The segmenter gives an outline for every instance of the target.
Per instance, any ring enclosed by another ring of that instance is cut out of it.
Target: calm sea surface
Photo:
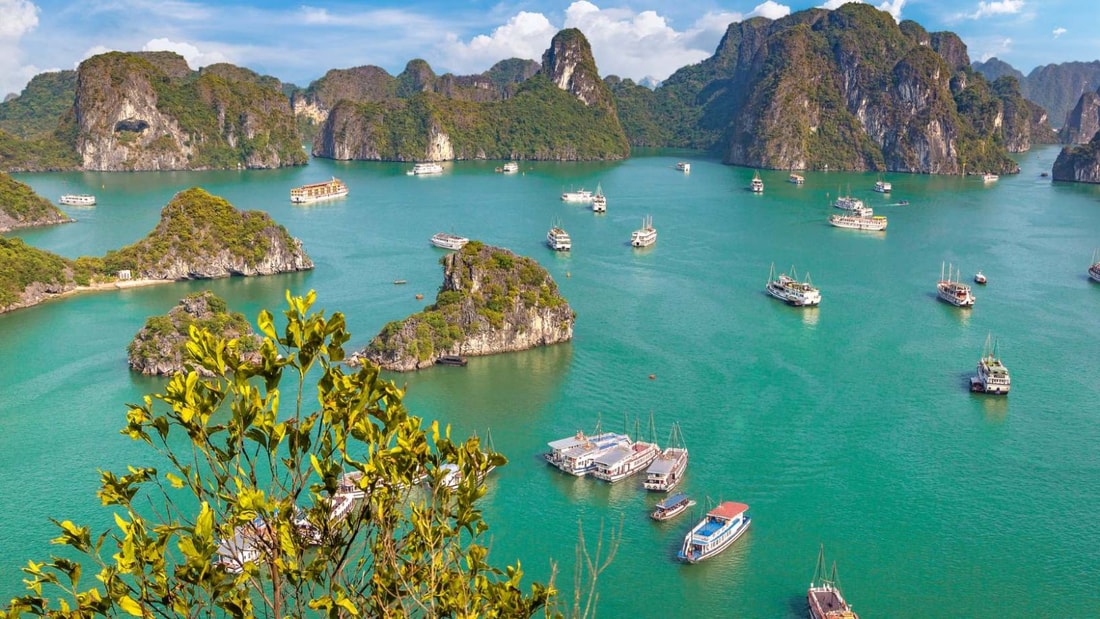
[[[0,600],[22,593],[20,566],[49,555],[50,517],[107,527],[111,520],[95,498],[99,470],[148,462],[144,448],[119,435],[127,404],[163,383],[127,370],[125,347],[149,315],[165,313],[187,293],[210,288],[253,321],[260,308],[283,309],[285,292],[318,291],[318,307],[346,313],[355,345],[365,345],[384,323],[417,311],[432,299],[441,281],[440,251],[427,244],[433,232],[450,231],[534,257],[551,272],[578,315],[573,343],[393,377],[408,386],[409,408],[465,434],[487,431],[511,463],[491,476],[484,506],[496,564],[521,560],[528,578],[547,579],[552,559],[559,563],[559,585],[569,590],[579,523],[593,542],[601,523],[623,525],[623,543],[600,583],[600,616],[805,617],[805,594],[821,543],[838,564],[844,592],[862,617],[1100,617],[1100,363],[1100,285],[1089,283],[1085,271],[1100,240],[1100,187],[1054,184],[1044,177],[1058,151],[1046,147],[1020,157],[1022,173],[986,185],[974,178],[888,175],[893,195],[873,194],[874,174],[807,173],[804,187],[786,183],[787,173],[764,171],[765,195],[745,191],[753,171],[682,152],[637,155],[624,163],[523,163],[518,175],[493,174],[497,162],[456,162],[434,179],[405,176],[406,165],[315,160],[301,169],[244,172],[19,174],[40,194],[54,200],[63,193],[95,193],[97,207],[68,210],[78,223],[19,233],[28,243],[69,257],[96,254],[139,240],[154,227],[164,204],[179,190],[198,185],[243,209],[263,209],[303,241],[317,268],[305,274],[186,283],[73,297],[0,316]],[[614,431],[653,416],[661,441],[679,421],[692,456],[684,489],[700,501],[736,500],[751,504],[752,529],[728,551],[699,566],[674,562],[681,539],[700,513],[657,524],[646,515],[661,497],[640,490],[640,477],[613,485],[561,475],[538,458],[547,442],[596,425]],[[824,298],[818,309],[791,309],[763,293],[771,263],[809,272]],[[989,333],[1013,376],[1012,394],[1000,399],[969,394],[966,385]],[[891,220],[884,234],[835,229],[825,223],[838,191],[859,196]],[[959,266],[966,280],[980,269],[990,278],[969,312],[936,301],[934,288],[944,261]],[[348,199],[302,208],[288,203],[289,188],[335,175],[349,183]],[[606,216],[558,200],[561,191],[600,184],[609,198]],[[572,254],[555,254],[543,244],[547,228],[558,219],[573,236]],[[627,239],[650,213],[660,238],[649,250],[631,250]],[[692,161],[690,175],[672,169],[680,159]]]

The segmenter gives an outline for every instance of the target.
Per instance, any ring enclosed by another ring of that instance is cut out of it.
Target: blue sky
[[[846,0],[747,0],[674,2],[650,0],[535,0],[501,1],[421,0],[356,2],[225,0],[0,0],[0,95],[20,91],[32,76],[47,70],[74,69],[82,59],[104,51],[169,50],[180,52],[194,69],[222,60],[304,86],[330,69],[373,64],[397,75],[409,59],[424,58],[439,73],[480,73],[502,58],[517,57],[539,59],[554,33],[564,27],[578,27],[589,37],[601,75],[663,79],[677,68],[711,56],[728,24],[758,15],[774,18],[811,7],[833,8]],[[973,60],[999,57],[1026,73],[1039,64],[1100,59],[1100,12],[1090,0],[866,0],[900,19],[914,19],[930,31],[951,30],[963,37]]]

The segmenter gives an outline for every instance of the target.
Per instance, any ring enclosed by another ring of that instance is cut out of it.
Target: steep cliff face
[[[589,43],[582,33],[576,29],[565,29],[556,34],[542,58],[541,73],[559,88],[568,92],[586,105],[599,107],[614,112],[614,102],[608,88],[600,78]]]
[[[444,279],[434,305],[403,320],[388,323],[366,349],[356,355],[391,370],[408,371],[432,366],[443,355],[484,355],[523,350],[567,341],[572,338],[575,315],[546,270],[529,258],[518,256],[507,250],[484,245],[475,241],[443,259]]]
[[[263,79],[250,71],[226,65],[213,65],[198,73],[190,71],[181,56],[166,52],[150,54],[113,52],[87,59],[78,70],[75,106],[78,131],[76,144],[85,169],[105,171],[203,169],[242,167],[267,168],[304,164],[305,158],[289,104],[269,78]]]
[[[73,222],[73,220],[49,201],[36,194],[31,187],[14,179],[8,174],[0,172],[0,233],[15,229],[42,226]]]
[[[1100,183],[1100,133],[1097,133],[1089,143],[1081,146],[1071,146],[1063,148],[1052,167],[1052,178],[1057,181],[1067,181],[1091,183]]]
[[[1047,114],[1040,106],[1025,99],[1022,95],[1018,80],[1013,75],[1005,75],[993,82],[992,88],[1002,104],[1003,114],[1002,138],[1005,146],[1009,152],[1024,152],[1030,149],[1032,144],[1049,144],[1057,142],[1057,136],[1047,122]]]
[[[1059,133],[1059,141],[1065,144],[1088,144],[1100,129],[1100,91],[1097,92],[1087,92],[1082,95],[1073,109],[1066,118],[1066,122]]]

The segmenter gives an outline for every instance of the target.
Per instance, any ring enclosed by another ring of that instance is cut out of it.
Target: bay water
[[[726,166],[695,152],[651,151],[614,163],[522,162],[519,175],[494,174],[498,162],[451,162],[438,177],[409,177],[406,164],[312,160],[307,167],[274,171],[17,174],[40,194],[94,193],[95,208],[68,210],[77,223],[17,233],[28,243],[70,257],[101,254],[144,237],[174,193],[197,185],[243,209],[265,210],[302,242],[317,266],[310,273],[192,282],[74,296],[0,316],[0,600],[23,594],[20,566],[49,556],[53,517],[106,528],[112,521],[95,496],[99,472],[149,462],[147,450],[119,434],[127,404],[161,388],[164,380],[134,375],[126,367],[126,346],[148,316],[165,313],[187,293],[210,289],[252,320],[263,307],[280,315],[286,293],[318,292],[317,307],[346,313],[355,348],[366,344],[383,325],[429,305],[441,283],[440,251],[427,243],[434,232],[452,232],[533,257],[549,270],[578,316],[573,343],[472,360],[466,368],[439,367],[390,377],[408,387],[407,404],[417,415],[449,423],[457,434],[487,433],[511,462],[491,475],[484,504],[495,564],[521,561],[528,578],[547,580],[556,561],[559,586],[569,593],[579,528],[592,546],[601,527],[622,527],[622,543],[599,583],[598,616],[801,617],[820,544],[839,567],[843,591],[861,617],[1100,617],[1100,427],[1099,286],[1085,272],[1100,239],[1100,187],[1055,183],[1045,178],[1058,150],[1048,146],[1019,156],[1022,172],[989,184],[971,178],[889,174],[893,194],[873,194],[874,174],[810,172],[798,187],[782,171],[763,171],[764,195],[746,191],[754,170]],[[662,444],[673,421],[681,424],[691,460],[683,490],[699,501],[694,513],[660,524],[647,517],[660,496],[642,491],[640,476],[613,485],[563,475],[541,461],[546,442],[582,431],[646,428],[652,415]],[[747,502],[754,521],[748,533],[720,556],[692,567],[674,561],[683,536],[711,501]],[[824,297],[818,309],[789,308],[763,293],[771,265],[809,273]],[[990,333],[1014,380],[1006,398],[969,394],[967,384]],[[825,223],[838,192],[862,198],[891,222],[883,234],[841,230]],[[966,281],[981,269],[989,279],[969,311],[937,302],[934,288],[944,262],[959,266]],[[333,176],[349,184],[348,198],[304,207],[289,204],[289,188]],[[606,216],[558,199],[563,191],[600,186],[609,198]],[[648,214],[660,233],[655,247],[634,251],[627,241]],[[545,246],[546,230],[558,220],[574,239],[572,253],[554,253]],[[691,161],[690,175],[673,169],[679,160]]]

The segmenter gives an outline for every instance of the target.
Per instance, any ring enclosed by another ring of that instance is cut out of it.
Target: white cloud
[[[1059,27],[1054,29],[1052,33],[1054,38],[1056,39],[1067,32],[1067,28]]]
[[[845,4],[852,2],[860,2],[863,0],[827,0],[819,7],[828,10],[834,10]]]
[[[782,18],[790,14],[791,10],[789,6],[779,4],[771,0],[766,0],[765,2],[755,7],[749,16],[761,16],[773,20]]]
[[[538,60],[549,45],[550,41],[558,29],[541,13],[520,12],[512,17],[505,24],[494,29],[490,35],[478,35],[472,38],[469,43],[463,43],[453,35],[449,35],[447,42],[442,46],[444,50],[441,56],[446,57],[453,70],[461,72],[481,72],[501,60],[514,57]]]
[[[192,69],[196,69],[213,64],[223,62],[231,62],[221,53],[216,51],[212,52],[204,52],[191,43],[174,41],[164,38],[157,38],[149,41],[143,46],[142,51],[171,51],[183,56]]]
[[[25,34],[35,29],[38,25],[38,14],[40,10],[36,5],[27,0],[0,0],[0,44],[5,44],[10,41],[17,41]]]
[[[21,91],[28,81],[41,70],[32,64],[23,64],[24,55],[20,47],[20,43],[23,37],[37,28],[39,24],[38,17],[40,10],[38,6],[28,0],[0,0],[0,101],[8,93]]]
[[[978,19],[986,16],[999,15],[1015,14],[1020,12],[1024,5],[1024,0],[996,0],[998,1],[987,2],[983,1],[979,3],[978,9],[973,13],[968,16],[973,19]]]
[[[983,39],[978,41],[975,47],[978,51],[980,60],[984,62],[994,57],[1003,57],[1011,51],[1013,42],[1011,38],[1007,37],[1003,38]]]
[[[896,21],[900,21],[902,10],[905,4],[906,0],[886,0],[880,4],[879,4],[877,8],[890,14]]]

